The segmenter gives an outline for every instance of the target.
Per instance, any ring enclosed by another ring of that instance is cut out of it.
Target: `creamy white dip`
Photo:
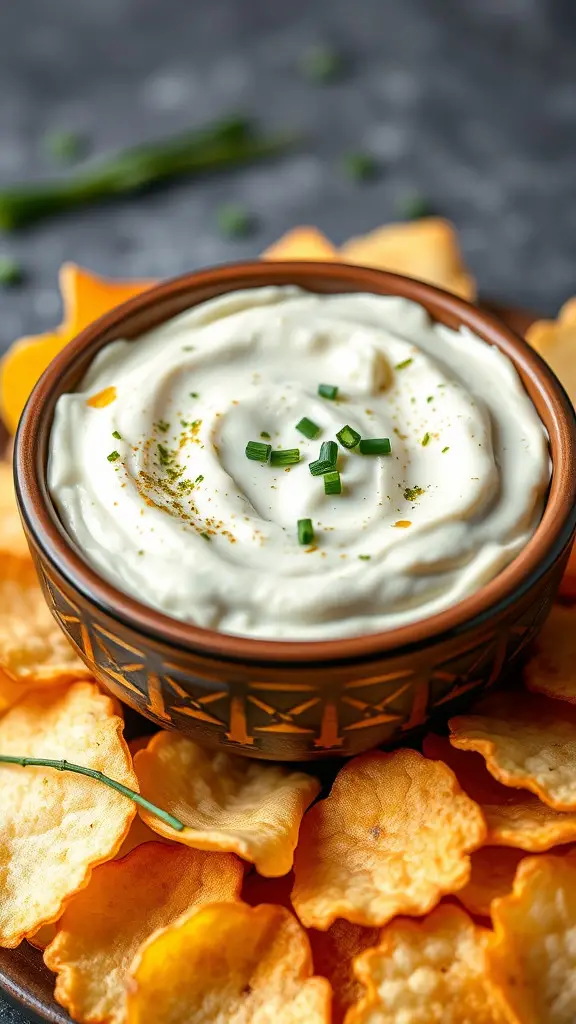
[[[359,294],[318,296],[285,286],[237,292],[193,308],[133,342],[121,340],[107,345],[94,361],[77,392],[59,398],[52,430],[48,485],[63,523],[89,563],[120,589],[170,616],[223,632],[263,638],[323,639],[389,629],[432,615],[458,602],[490,580],[522,550],[541,519],[551,469],[545,430],[509,359],[466,329],[455,331],[431,322],[423,307],[399,298]],[[347,423],[365,438],[390,438],[391,454],[374,456],[338,448],[342,494],[326,496],[322,476],[312,476],[308,465],[318,457],[321,441],[330,440]],[[299,448],[301,461],[285,468],[249,460],[244,452],[248,441],[270,443],[274,450]],[[298,543],[297,521],[311,518],[315,538],[309,546]],[[322,429],[318,439],[306,439],[295,427],[306,416]],[[318,395],[320,382],[339,387],[336,401]]]

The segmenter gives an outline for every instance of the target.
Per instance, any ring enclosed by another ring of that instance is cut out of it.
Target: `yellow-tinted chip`
[[[70,897],[87,885],[93,868],[116,854],[129,830],[135,811],[134,803],[114,790],[89,778],[53,769],[0,764],[0,945],[12,947],[44,925],[57,920]],[[94,684],[80,682],[64,687],[47,688],[32,692],[0,719],[0,755],[61,759],[97,770],[133,789],[138,788],[128,749],[122,737],[122,720],[115,714],[113,701],[100,693]]]
[[[242,903],[212,905],[200,909],[153,936],[145,945],[133,965],[129,979],[128,1024],[150,1024],[150,1008],[154,1007],[154,1024],[312,1024],[330,1024],[330,986],[324,978],[312,977],[312,958],[306,934],[293,916],[283,907],[263,905],[254,908]]]
[[[274,876],[286,874],[291,868],[301,820],[306,809],[319,792],[320,786],[316,779],[302,772],[290,771],[284,767],[205,750],[189,738],[175,732],[160,732],[152,738],[147,748],[137,753],[134,763],[143,795],[157,805],[173,814],[187,826],[182,832],[176,832],[161,820],[141,810],[144,821],[158,834],[199,849],[235,852],[244,859],[254,863],[261,875]]]
[[[263,253],[263,258],[269,260],[296,260],[329,261],[338,259],[337,251],[323,234],[316,227],[298,227],[289,231]]]
[[[366,235],[351,239],[340,250],[342,261],[381,269],[423,280],[472,301],[476,294],[475,282],[464,266],[455,230],[449,222],[440,218],[432,217],[408,222],[386,225],[377,229]]]
[[[576,858],[547,856],[524,858],[517,871],[512,894],[492,903],[492,917],[495,930],[495,940],[488,952],[490,976],[503,992],[510,1011],[521,1024],[573,1024],[576,1017]]]
[[[295,859],[295,883],[291,902],[305,926],[326,930],[338,917],[368,927],[384,924],[399,913],[421,915],[432,909],[444,894],[456,892],[468,881],[470,870],[469,853],[483,844],[486,832],[485,820],[477,804],[463,793],[451,769],[439,762],[431,761],[412,750],[398,750],[392,753],[374,752],[353,759],[339,771],[329,797],[313,806],[304,819]]]
[[[460,749],[477,751],[482,754],[492,775],[507,786],[527,789],[539,796],[542,801],[558,810],[576,810],[576,708],[527,693],[504,692],[493,695],[476,708],[477,714],[456,717],[450,721],[452,744]]]
[[[576,369],[574,357],[576,350],[576,296],[567,302],[561,309],[557,320],[545,320],[537,321],[529,327],[526,336],[528,341],[550,365],[559,378],[566,389],[573,403],[576,404]]]
[[[531,657],[524,670],[524,676],[527,687],[532,691],[541,693],[549,697],[576,704],[576,608],[559,605],[554,606],[537,640]],[[563,714],[559,708],[558,714]]]
[[[112,1024],[124,1024],[126,1017],[126,992],[125,983],[127,972],[142,943],[157,929],[166,927],[192,908],[207,903],[235,900],[239,898],[243,875],[242,863],[231,854],[211,854],[181,846],[145,843],[123,858],[100,866],[93,873],[88,887],[74,897],[61,918],[57,935],[45,953],[45,962],[57,975],[55,997],[80,1024],[92,1024],[96,1021]],[[150,1005],[149,1018],[156,1018]]]
[[[357,957],[355,968],[358,978],[368,989],[366,996],[347,1015],[345,1024],[506,1024],[500,993],[486,975],[486,951],[491,932],[475,925],[465,912],[454,906],[442,905],[423,921],[418,923],[400,919],[391,923],[383,930],[379,946]]]

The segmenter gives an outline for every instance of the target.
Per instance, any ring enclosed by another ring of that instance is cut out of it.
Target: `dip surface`
[[[99,353],[77,392],[59,398],[51,436],[49,488],[64,525],[87,561],[118,588],[171,616],[226,633],[264,638],[323,639],[380,631],[428,617],[460,601],[492,578],[522,550],[541,518],[551,471],[546,432],[509,359],[464,328],[457,332],[431,322],[424,308],[403,299],[360,294],[320,296],[287,287],[240,291],[193,308],[136,340],[112,342]],[[309,473],[323,441],[332,440],[346,423],[366,438],[390,438],[390,455],[364,455],[338,447],[342,494],[326,496],[323,477]],[[300,449],[300,462],[284,467],[248,460],[244,451],[248,441],[270,443],[273,449]],[[298,543],[297,521],[311,518],[315,537],[309,546]],[[316,440],[306,439],[295,427],[304,416],[322,428]],[[320,382],[339,387],[336,401],[318,395]]]

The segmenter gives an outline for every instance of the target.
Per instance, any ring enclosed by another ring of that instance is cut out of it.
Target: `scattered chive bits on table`
[[[318,437],[322,429],[315,423],[307,417],[303,417],[296,425],[296,429],[306,437],[312,440]]]
[[[270,461],[272,449],[271,444],[254,441],[249,441],[246,446],[245,451],[246,457],[251,460],[266,463]]]
[[[318,393],[320,396],[330,400],[334,400],[337,398],[338,390],[338,386],[327,384],[322,384],[322,383],[318,385]]]
[[[336,435],[337,439],[343,447],[349,450],[357,446],[361,439],[361,434],[348,425],[345,425]]]
[[[308,545],[312,543],[314,539],[314,530],[311,518],[298,519],[297,525],[298,541],[301,545]]]

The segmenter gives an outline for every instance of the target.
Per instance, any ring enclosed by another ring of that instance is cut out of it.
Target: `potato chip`
[[[263,258],[269,260],[301,260],[324,261],[338,260],[338,252],[324,235],[316,227],[298,227],[289,231],[263,253]]]
[[[451,742],[456,748],[481,752],[491,774],[505,785],[529,790],[550,806],[563,811],[576,810],[576,710],[567,703],[561,706],[555,701],[526,693],[505,692],[494,694],[476,708],[477,714],[453,718],[449,723],[452,731]]]
[[[495,930],[495,940],[488,950],[489,976],[500,986],[510,1011],[523,1024],[572,1024],[576,1019],[576,858],[547,856],[524,858],[518,868],[512,893],[492,903],[492,918]]]
[[[291,894],[294,882],[293,871],[281,877],[267,878],[260,875],[252,868],[247,871],[244,880],[242,891],[242,901],[253,907],[263,903],[279,905],[292,911]]]
[[[431,217],[403,223],[386,225],[375,230],[366,235],[351,239],[340,250],[342,261],[389,271],[420,279],[472,301],[476,294],[475,282],[464,266],[455,230],[449,222],[441,218]]]
[[[49,611],[31,561],[0,552],[0,671],[5,679],[0,674],[0,709],[8,706],[25,693],[25,689],[9,683],[31,683],[37,686],[52,682],[59,684],[78,678],[90,678],[90,672],[75,653],[71,645]]]
[[[418,923],[400,919],[391,923],[382,933],[380,945],[356,958],[355,969],[358,977],[368,990],[364,998],[347,1015],[345,1024],[503,1024],[507,1021],[498,989],[486,974],[486,951],[491,933],[473,923],[465,912],[456,906],[444,905],[439,907],[426,919]]]
[[[525,790],[508,787],[497,781],[488,771],[481,754],[455,749],[447,738],[430,734],[424,739],[423,750],[426,756],[444,761],[454,772],[462,789],[480,806],[486,820],[487,828],[486,845],[517,847],[530,852],[542,852],[559,844],[576,841],[576,812],[562,812],[546,805],[534,794]]]
[[[512,890],[517,867],[526,856],[525,851],[503,847],[485,846],[471,855],[471,873],[469,882],[455,895],[469,913],[483,917],[489,917],[492,900],[509,894]]]
[[[476,803],[462,792],[452,771],[440,762],[430,761],[415,751],[407,749],[387,753],[375,751],[353,759],[339,771],[329,797],[315,805],[304,819],[295,859],[295,884],[291,900],[304,925],[325,930],[338,918],[369,927],[382,925],[399,913],[419,915],[431,910],[444,894],[455,892],[467,883],[470,872],[469,853],[483,844],[486,832],[484,818]]]
[[[181,846],[151,842],[140,846],[124,858],[100,866],[93,873],[88,886],[72,899],[61,918],[57,935],[45,952],[45,964],[58,975],[54,996],[78,1022],[120,1024],[126,1020],[126,974],[142,943],[158,929],[166,927],[192,908],[207,903],[223,903],[239,899],[243,875],[242,863],[232,854],[211,854]]]
[[[529,690],[541,693],[552,698],[576,704],[576,608],[555,604],[534,646],[532,655],[524,670],[524,680]]]
[[[87,777],[53,769],[0,764],[0,946],[13,947],[41,926],[57,920],[69,898],[88,884],[92,868],[114,856],[128,833],[136,806],[122,794]],[[0,719],[0,754],[64,760],[101,771],[133,790],[138,787],[122,732],[123,721],[114,713],[114,701],[100,693],[95,684],[80,682],[64,687],[51,687],[31,692]]]
[[[181,832],[176,832],[162,821],[141,809],[141,817],[157,833],[199,849],[235,852],[244,859],[254,863],[261,875],[276,876],[285,874],[291,869],[302,816],[321,788],[316,779],[302,772],[291,771],[284,767],[233,756],[221,751],[206,751],[189,738],[175,732],[161,732],[153,736],[147,748],[136,755],[134,763],[143,795],[166,811],[172,811],[187,827]]]
[[[308,936],[311,947],[315,973],[326,978],[331,984],[333,996],[331,1024],[342,1024],[347,1010],[359,1000],[362,994],[362,987],[354,971],[354,958],[368,949],[378,945],[380,928],[367,928],[339,919],[334,922],[326,932],[309,929]]]
[[[574,404],[576,404],[576,374],[574,356],[576,348],[576,296],[567,302],[560,310],[557,320],[543,320],[533,323],[527,330],[526,337],[531,346],[546,360],[557,375],[564,386]]]
[[[30,935],[26,936],[26,940],[34,947],[43,951],[53,940],[57,934],[58,926],[58,922],[53,923],[42,926]]]
[[[111,309],[152,286],[153,281],[116,281],[102,278],[71,263],[65,263],[60,270],[60,286],[64,307],[64,318],[62,324],[52,332],[34,337],[27,337],[15,342],[5,355],[0,365],[0,413],[9,431],[14,435],[21,414],[32,389],[51,361],[71,339],[92,322]]]
[[[30,560],[30,554],[18,511],[14,490],[13,469],[11,462],[5,461],[0,461],[0,553],[7,553],[27,561]]]
[[[220,904],[200,908],[150,938],[134,961],[128,985],[128,1024],[149,1024],[151,1005],[154,1009],[154,1024],[269,1024],[330,1024],[330,987],[325,978],[312,977],[312,960],[309,942],[304,931],[290,912],[281,907],[263,905],[253,908],[242,903]]]

